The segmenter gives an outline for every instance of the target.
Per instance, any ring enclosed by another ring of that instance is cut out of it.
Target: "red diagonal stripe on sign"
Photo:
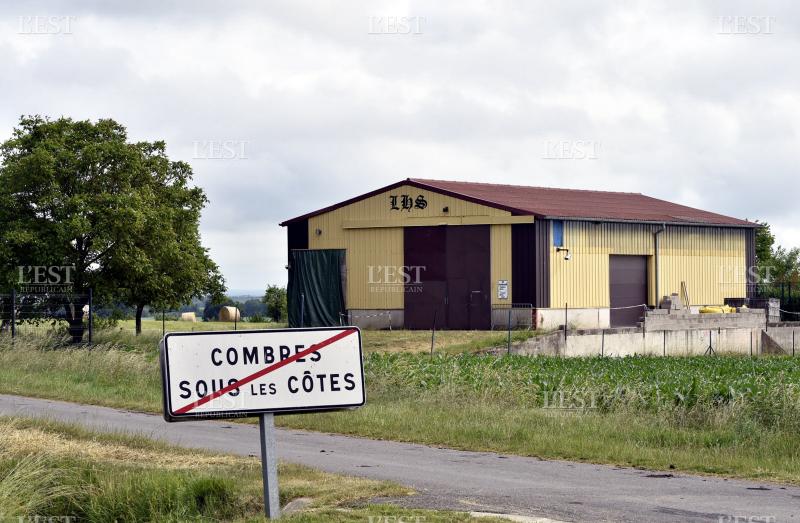
[[[184,414],[195,408],[211,401],[265,375],[277,370],[322,348],[330,345],[356,332],[356,329],[348,329],[305,349],[286,359],[267,367],[247,376],[242,379],[175,411],[174,414]]]

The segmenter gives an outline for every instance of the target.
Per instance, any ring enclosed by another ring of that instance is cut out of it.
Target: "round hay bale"
[[[241,321],[241,317],[240,312],[237,307],[229,306],[224,306],[219,310],[218,320],[224,322],[228,322]]]
[[[180,317],[180,321],[195,322],[197,321],[197,318],[195,312],[183,312]]]

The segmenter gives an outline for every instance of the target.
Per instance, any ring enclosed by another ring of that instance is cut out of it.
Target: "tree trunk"
[[[142,331],[142,318],[143,310],[145,306],[144,304],[138,305],[137,303],[136,307],[135,326],[135,332],[136,336],[140,335]]]
[[[84,326],[84,314],[83,307],[88,304],[88,296],[78,296],[64,304],[65,314],[65,318],[68,324],[68,334],[72,337],[72,343],[81,343],[86,329]]]

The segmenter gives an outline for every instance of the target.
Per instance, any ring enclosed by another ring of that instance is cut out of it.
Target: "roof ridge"
[[[557,190],[562,191],[591,193],[612,194],[619,194],[647,196],[639,192],[613,191],[587,189],[578,189],[559,187],[553,187],[529,185],[502,184],[483,182],[475,182],[451,180],[430,179],[422,178],[407,178],[407,181],[412,181],[423,184],[432,182],[434,183],[439,182],[461,184],[482,185],[496,187],[527,188],[534,189]]]
[[[602,221],[628,221],[648,223],[672,223],[681,225],[702,224],[736,227],[754,227],[758,224],[723,214],[673,202],[640,193],[501,184],[418,178],[410,177],[315,211],[284,221],[280,225],[288,225],[348,205],[402,186],[408,185],[479,204],[504,210],[514,215],[527,215],[532,214],[538,218],[586,219],[590,218]]]

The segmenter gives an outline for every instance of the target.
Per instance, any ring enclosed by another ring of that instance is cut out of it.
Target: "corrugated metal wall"
[[[308,240],[310,249],[342,248],[347,250],[347,286],[346,307],[352,309],[403,309],[403,292],[390,291],[383,285],[370,283],[369,267],[388,266],[399,267],[403,265],[403,232],[401,227],[343,228],[344,222],[358,221],[362,227],[371,221],[377,225],[386,220],[405,220],[424,217],[491,216],[510,216],[509,212],[409,186],[403,186],[308,219]],[[492,225],[491,239],[492,245],[492,274],[493,304],[497,297],[496,284],[499,279],[511,280],[511,225]],[[405,194],[415,199],[421,194],[428,203],[424,209],[414,208],[410,211],[391,210],[389,196]],[[378,271],[373,268],[373,282]],[[443,207],[448,207],[449,212],[443,213]]]
[[[571,307],[609,307],[609,254],[648,255],[649,299],[651,305],[655,304],[654,245],[653,233],[661,227],[654,225],[566,221],[563,245],[570,249],[571,261],[564,260],[564,253],[557,253],[551,245],[551,307],[559,307],[566,303]],[[669,226],[660,239],[660,280],[659,291],[661,295],[680,292],[680,281],[686,281],[691,304],[721,304],[725,297],[745,296],[746,252],[745,241],[746,229],[710,227]]]
[[[492,292],[491,301],[492,305],[511,303],[512,299],[512,242],[511,225],[491,225],[491,292]],[[508,298],[504,300],[498,299],[498,280],[508,280]]]

